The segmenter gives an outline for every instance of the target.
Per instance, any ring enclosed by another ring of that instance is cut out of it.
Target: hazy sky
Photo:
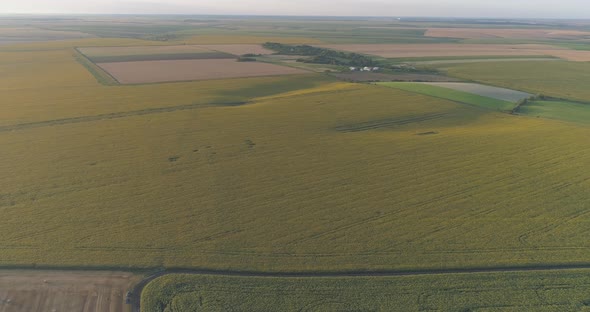
[[[455,17],[536,17],[559,18],[590,18],[590,0],[415,0],[0,0],[0,13],[115,13],[138,14],[242,14],[265,15],[325,15],[348,16],[432,16]]]

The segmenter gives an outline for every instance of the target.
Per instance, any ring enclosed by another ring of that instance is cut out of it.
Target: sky
[[[409,16],[452,17],[559,18],[590,18],[590,0],[471,0],[0,0],[0,13],[79,13],[102,14],[199,14],[244,15],[298,15],[343,16]]]

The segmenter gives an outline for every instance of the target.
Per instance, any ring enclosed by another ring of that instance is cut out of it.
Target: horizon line
[[[573,17],[501,17],[461,16],[423,16],[401,15],[300,15],[278,14],[224,14],[214,13],[210,14],[204,13],[119,13],[75,13],[53,12],[45,12],[41,13],[33,12],[0,12],[0,16],[191,16],[214,17],[271,17],[316,18],[390,18],[395,19],[404,18],[443,19],[471,19],[494,20],[569,20],[590,21],[590,17],[585,18]]]

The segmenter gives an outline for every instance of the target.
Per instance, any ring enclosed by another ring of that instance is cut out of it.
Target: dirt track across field
[[[88,312],[121,312],[130,311],[130,306],[125,303],[126,292],[141,279],[129,273],[121,272],[90,272],[82,271],[78,272],[56,271],[6,270],[0,270],[0,312],[69,312],[73,311]]]
[[[99,63],[98,65],[114,77],[122,84],[132,84],[166,82],[219,79],[226,78],[234,78],[299,74],[306,73],[306,71],[272,64],[256,62],[238,62],[232,59],[218,59],[210,60],[178,60],[156,61],[125,62],[111,63]]]

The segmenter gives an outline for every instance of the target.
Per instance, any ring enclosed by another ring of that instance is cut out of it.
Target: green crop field
[[[450,100],[462,103],[495,110],[506,111],[510,111],[515,107],[515,103],[482,96],[475,94],[451,89],[442,87],[419,83],[397,82],[385,82],[377,84],[379,85],[408,91],[427,95],[438,98]]]
[[[533,62],[492,62],[469,64],[444,65],[440,67],[452,76],[507,88],[516,89],[535,94],[542,94],[558,98],[568,99],[576,101],[590,101],[590,88],[586,87],[590,84],[590,62],[570,62],[560,61],[541,62],[535,61]]]
[[[590,163],[589,155],[575,152],[588,147],[586,127],[540,119],[519,117],[385,87],[337,82],[323,75],[135,86],[102,86],[75,59],[72,51],[3,52],[0,64],[6,74],[0,81],[4,98],[0,137],[2,147],[2,186],[0,232],[3,238],[1,265],[140,267],[200,267],[282,271],[491,266],[515,264],[576,263],[590,256],[583,233],[587,229],[584,205],[589,199],[587,178],[582,169]]]
[[[585,270],[547,272],[447,274],[427,276],[307,278],[230,277],[198,275],[171,275],[154,280],[145,288],[142,300],[142,311],[149,312],[215,311],[438,311],[520,311],[524,312],[553,311],[590,311],[590,296],[587,291],[590,284],[590,272]]]

